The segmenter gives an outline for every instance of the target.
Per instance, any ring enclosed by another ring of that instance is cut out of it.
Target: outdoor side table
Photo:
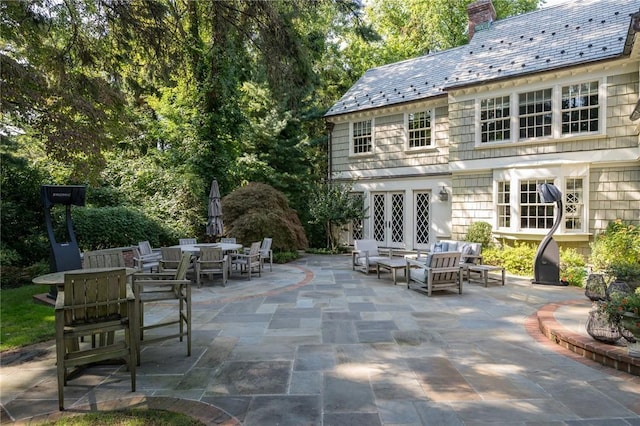
[[[505,284],[505,270],[502,266],[484,265],[468,265],[468,278],[469,282],[476,282],[483,283],[485,287],[488,287],[488,283],[491,282],[501,283],[503,287]],[[472,273],[476,273],[479,274],[479,278],[474,279]],[[490,275],[489,272],[494,273],[498,272],[501,274],[496,276],[495,274]]]
[[[382,268],[388,270],[392,273],[392,277],[394,285],[398,284],[397,283],[397,270],[401,269],[405,270],[405,280],[406,278],[406,259],[397,257],[393,258],[378,260],[376,265],[377,277],[379,280],[380,276],[380,269]]]

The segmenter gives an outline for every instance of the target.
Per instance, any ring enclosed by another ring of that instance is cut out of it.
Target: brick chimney
[[[471,40],[474,34],[479,31],[489,28],[491,23],[496,20],[497,16],[496,12],[491,0],[479,0],[467,6],[468,20],[469,20],[468,27],[468,39]]]

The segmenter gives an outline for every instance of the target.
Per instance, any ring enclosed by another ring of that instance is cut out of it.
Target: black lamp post
[[[538,186],[538,191],[544,203],[557,202],[557,213],[555,222],[549,232],[541,242],[537,251],[534,264],[534,284],[557,285],[568,285],[560,281],[560,270],[559,249],[557,243],[553,240],[552,235],[558,228],[561,222],[563,212],[562,199],[562,195],[559,189],[552,184],[542,184]]]

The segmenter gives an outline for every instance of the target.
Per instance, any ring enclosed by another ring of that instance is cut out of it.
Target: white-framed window
[[[480,142],[483,143],[510,141],[511,137],[511,128],[510,120],[511,116],[510,109],[510,96],[501,96],[493,98],[480,100]]]
[[[540,139],[573,137],[583,135],[604,133],[605,108],[603,92],[605,88],[603,77],[580,82],[561,82],[552,86],[540,84],[525,92],[503,93],[499,96],[476,99],[476,145],[481,146],[486,144],[536,141]]]
[[[584,185],[585,183],[583,178],[567,178],[565,181],[564,195],[565,193],[565,206],[564,219],[565,227],[567,231],[575,230],[580,231],[583,229],[584,217],[583,219],[585,209],[584,202]]]
[[[510,193],[511,193],[509,181],[497,181],[497,199],[496,203],[498,227],[501,228],[510,228],[511,224],[511,214]]]
[[[539,185],[544,184],[553,184],[553,179],[525,179],[520,181],[519,189],[520,199],[519,207],[520,211],[520,230],[530,230],[549,229],[553,226],[555,205],[552,203],[544,203],[541,198],[538,189]]]
[[[561,104],[561,120],[562,124],[561,129],[562,134],[571,134],[597,132],[599,129],[599,113],[600,109],[599,100],[599,86],[597,81],[583,83],[565,86],[562,87]]]
[[[494,181],[495,229],[500,232],[542,234],[552,227],[557,216],[557,203],[544,203],[538,192],[539,185],[545,183],[554,185],[562,192],[562,202],[564,210],[562,220],[558,231],[565,234],[589,232],[586,228],[588,223],[588,209],[586,203],[588,199],[588,166],[581,165],[556,167],[547,169],[503,169],[494,171]]]
[[[552,89],[543,89],[519,94],[518,99],[519,140],[551,136],[552,130]]]
[[[415,149],[428,148],[434,146],[433,131],[434,115],[432,110],[423,110],[421,111],[410,112],[405,115],[406,119],[407,139],[407,149]]]
[[[368,154],[373,152],[373,120],[367,119],[368,120],[359,121],[351,123],[351,154],[355,155],[362,154]]]

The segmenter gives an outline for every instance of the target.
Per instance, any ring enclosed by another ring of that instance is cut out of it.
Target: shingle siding
[[[590,172],[590,191],[591,195],[590,214],[590,228],[595,232],[603,231],[611,220],[620,219],[634,223],[640,223],[640,166],[632,166],[628,167],[592,168]]]

